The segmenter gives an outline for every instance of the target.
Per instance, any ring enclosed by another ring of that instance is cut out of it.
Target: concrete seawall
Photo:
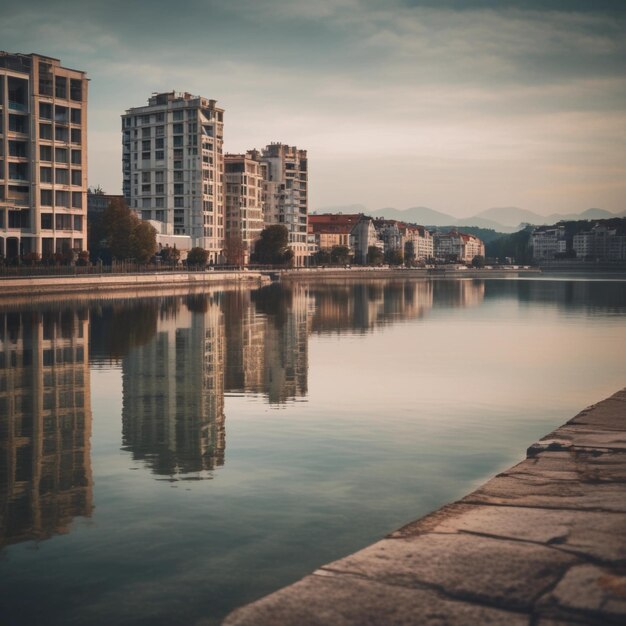
[[[244,284],[254,286],[270,283],[269,277],[261,272],[249,271],[230,271],[226,272],[214,271],[212,272],[188,272],[121,274],[98,274],[90,275],[18,278],[0,280],[0,296],[23,294],[35,295],[44,294],[57,294],[90,292],[95,293],[112,290],[118,291],[123,289],[134,290],[152,290],[172,287],[191,286],[212,286],[222,284]]]
[[[228,615],[225,626],[264,625],[438,625],[495,624],[541,626],[626,624],[626,389],[589,408],[529,448],[526,460],[499,475],[468,496],[402,528],[366,549],[324,566],[298,582]]]

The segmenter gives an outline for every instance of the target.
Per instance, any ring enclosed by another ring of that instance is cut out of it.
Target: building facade
[[[222,262],[225,230],[223,184],[223,136],[224,110],[216,106],[216,101],[187,93],[168,92],[153,95],[146,106],[128,109],[122,117],[123,151],[123,191],[128,204],[144,219],[162,222],[161,235],[191,236],[192,244],[208,250],[210,263]]]
[[[227,263],[237,265],[248,264],[256,243],[264,226],[263,205],[263,174],[258,152],[253,151],[245,154],[227,154],[224,161],[225,207],[225,259]]]
[[[289,245],[294,253],[294,261],[296,266],[306,265],[309,254],[309,248],[307,235],[308,213],[308,164],[307,151],[279,143],[273,143],[262,149],[260,158],[264,165],[262,169],[264,177],[264,225],[282,224],[287,228],[289,235]]]
[[[531,237],[533,250],[533,257],[538,260],[552,259],[558,254],[564,254],[567,250],[567,246],[565,230],[565,226],[556,226],[552,227],[541,227],[534,230]]]
[[[476,236],[456,231],[451,231],[447,233],[434,232],[434,257],[440,260],[453,261],[457,261],[463,263],[471,263],[475,256],[480,256],[484,257],[485,253],[484,243]]]
[[[579,233],[573,236],[573,247],[576,257],[589,260],[612,261],[621,261],[626,260],[626,235],[620,234],[616,228],[611,228],[597,223],[591,230]]]
[[[35,54],[24,55],[0,52],[0,253],[9,259],[30,255],[49,257],[56,253],[70,255],[86,248],[87,230],[87,111],[88,81],[84,72],[61,67],[60,60]]]

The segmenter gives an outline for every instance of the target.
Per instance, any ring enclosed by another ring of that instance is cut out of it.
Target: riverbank
[[[322,567],[299,582],[233,612],[225,619],[224,626],[274,625],[453,624],[483,623],[549,626],[623,624],[626,620],[626,388],[609,398],[580,412],[576,417],[528,448],[527,459],[497,476],[466,497],[400,529],[379,542],[345,558]]]
[[[23,278],[11,278],[0,281],[0,295],[4,296],[79,293],[89,292],[96,293],[125,290],[142,292],[165,288],[186,286],[193,287],[232,284],[242,284],[257,286],[269,283],[270,279],[266,273],[255,271],[207,271],[205,272],[184,272],[104,274],[70,276],[43,276]]]

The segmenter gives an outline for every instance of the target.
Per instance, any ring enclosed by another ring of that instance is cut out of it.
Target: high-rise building
[[[264,164],[263,170],[265,181],[265,198],[264,217],[265,225],[283,224],[289,232],[289,245],[294,253],[294,261],[297,266],[306,265],[309,254],[309,247],[307,241],[308,195],[308,166],[307,151],[279,143],[272,143],[262,150],[261,159]]]
[[[252,151],[245,154],[227,154],[224,161],[225,173],[225,252],[226,262],[239,265],[249,263],[250,257],[254,250],[254,245],[264,227],[263,206],[263,175],[258,151]]]
[[[209,251],[209,263],[223,261],[224,228],[223,165],[223,109],[216,107],[216,101],[186,93],[169,92],[156,94],[149,98],[147,106],[128,109],[122,117],[123,149],[123,191],[128,204],[144,219],[163,223],[162,234],[190,236],[193,244]]]
[[[87,104],[88,80],[84,72],[61,67],[60,60],[35,54],[24,55],[0,52],[0,253],[9,258],[38,253],[44,257],[57,253],[71,254],[86,248],[87,176]]]

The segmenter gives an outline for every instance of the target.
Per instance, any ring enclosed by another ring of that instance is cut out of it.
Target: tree
[[[157,249],[156,238],[156,230],[151,224],[146,221],[139,220],[134,227],[131,239],[131,243],[132,257],[141,263],[146,263],[153,257]]]
[[[206,266],[209,255],[208,251],[200,247],[193,247],[189,252],[187,258],[187,264],[193,266],[199,266],[203,267]]]
[[[94,255],[120,259],[134,258],[140,262],[144,262],[150,259],[156,251],[156,231],[149,223],[141,221],[123,200],[115,198],[111,201],[103,213],[101,219],[96,219],[90,227],[89,234],[89,247]]]
[[[383,253],[379,247],[375,246],[369,246],[367,254],[367,263],[370,265],[380,265],[383,263],[384,257]]]
[[[403,255],[401,249],[393,249],[387,251],[385,255],[386,261],[391,265],[403,265]]]
[[[472,262],[472,266],[475,268],[484,268],[485,264],[485,260],[484,256],[481,255],[477,255],[473,257]]]
[[[283,264],[287,263],[293,259],[293,252],[288,246],[288,231],[286,227],[282,225],[272,225],[267,227],[261,232],[260,237],[256,244],[254,257],[256,262],[264,264]]]
[[[351,251],[349,247],[339,245],[341,246],[334,246],[331,250],[330,256],[333,263],[340,264],[346,264],[350,262]]]
[[[170,265],[176,265],[180,259],[181,251],[177,249],[176,244],[172,247],[168,247],[162,248],[159,254],[163,262]]]
[[[330,252],[326,249],[320,249],[315,255],[315,263],[319,265],[323,265],[327,264],[331,262],[331,256]]]
[[[230,265],[243,265],[245,260],[245,245],[240,235],[238,234],[229,234],[226,238],[224,244],[224,255],[226,259],[226,263]]]

